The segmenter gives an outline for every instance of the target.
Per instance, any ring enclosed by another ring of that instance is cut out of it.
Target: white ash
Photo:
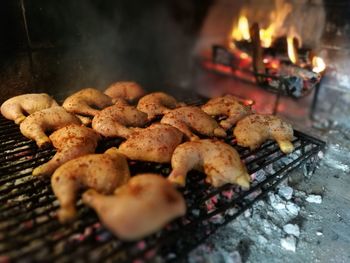
[[[294,224],[286,224],[283,228],[284,232],[285,232],[290,235],[292,235],[296,237],[299,237],[300,235],[300,230],[298,225]]]
[[[293,161],[299,157],[300,157],[300,150],[297,150],[272,163],[273,170],[275,170],[277,171],[281,169],[287,165],[288,165]]]
[[[350,155],[344,154],[344,149],[338,144],[331,144],[333,145],[329,145],[325,154],[324,163],[328,166],[335,169],[340,170],[347,173],[350,172],[349,159],[348,160],[349,156]]]
[[[322,197],[320,195],[316,195],[310,194],[312,195],[309,195],[306,199],[307,202],[312,203],[321,204],[322,202]]]
[[[211,222],[215,224],[222,224],[224,221],[224,219],[222,215],[218,214],[209,219],[210,221]]]
[[[323,151],[319,151],[317,155],[320,160],[324,158],[324,152]]]
[[[283,227],[297,217],[300,210],[299,206],[295,204],[290,200],[286,200],[282,198],[277,194],[269,193],[266,202],[262,200],[256,202],[251,209],[246,210],[241,216],[224,227],[220,228],[217,233],[209,238],[205,246],[201,246],[190,253],[189,258],[191,262],[229,262],[225,255],[239,252],[242,261],[246,263],[250,249],[265,254],[271,254],[278,250],[282,253],[281,243],[281,239],[286,238],[286,233],[283,229]],[[289,241],[296,246],[296,239],[294,237],[286,239]],[[216,258],[210,256],[210,260],[208,261],[208,255],[216,254]],[[209,243],[212,251],[208,252],[208,245]],[[255,260],[249,260],[251,263]]]
[[[305,199],[306,197],[306,193],[302,191],[298,190],[295,190],[294,188],[294,197],[296,198],[300,198]]]
[[[286,205],[286,207],[289,213],[293,216],[293,215],[296,216],[297,216],[300,210],[300,207],[294,203],[292,202],[288,202]]]
[[[268,174],[272,174],[276,173],[275,169],[274,169],[272,164],[267,165],[264,169],[264,171],[268,173]]]
[[[293,236],[290,235],[286,237],[281,239],[281,244],[282,248],[283,248],[289,251],[295,252],[296,250],[296,238]]]
[[[231,208],[226,210],[226,214],[230,215],[231,216],[235,214],[236,212],[237,214],[237,208]]]
[[[266,172],[263,169],[259,170],[250,176],[253,178],[258,182],[259,182],[259,183],[264,181],[266,178]]]
[[[218,248],[214,248],[207,246],[203,245],[198,248],[202,253],[202,254],[193,255],[187,259],[189,263],[207,262],[211,262],[230,263],[242,263],[242,259],[240,253],[236,251],[229,252],[223,249]]]
[[[286,200],[290,200],[292,198],[293,192],[293,188],[292,188],[288,186],[282,186],[278,188],[278,195]]]
[[[272,193],[269,193],[268,196],[269,203],[274,209],[281,210],[286,208],[286,204],[285,201],[282,200],[279,196]]]
[[[251,209],[247,209],[243,214],[245,218],[246,216],[246,218],[251,217],[252,214]]]
[[[331,125],[331,121],[327,119],[323,118],[320,117],[316,115],[312,124],[312,127],[316,129],[324,130],[329,128]]]

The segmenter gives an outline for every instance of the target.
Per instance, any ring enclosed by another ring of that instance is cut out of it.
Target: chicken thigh
[[[62,106],[69,112],[80,115],[85,116],[90,116],[90,117],[94,116],[102,109],[108,106],[114,105],[111,98],[100,91],[96,89],[90,88],[86,88],[77,92],[66,98]]]
[[[244,118],[238,122],[235,128],[233,133],[237,140],[237,144],[244,147],[248,147],[252,150],[257,148],[267,140],[271,139],[276,140],[282,152],[289,153],[293,151],[294,147],[291,141],[293,140],[293,130],[292,126],[288,123],[275,116],[271,115],[254,114]]]
[[[198,140],[199,138],[192,131],[211,137],[215,136],[222,137],[226,137],[226,132],[220,127],[216,121],[207,114],[197,107],[193,106],[185,106],[173,110],[165,114],[163,118],[161,119],[161,123],[170,125],[178,129],[185,134],[188,139],[193,140]]]
[[[147,95],[141,98],[138,103],[137,108],[139,110],[147,114],[148,115],[148,119],[151,120],[160,115],[162,115],[166,113],[170,110],[180,106],[184,106],[184,104],[182,103],[177,102],[175,98],[165,93],[161,92],[155,92]]]
[[[59,200],[60,206],[58,213],[59,220],[63,223],[71,221],[76,215],[76,209],[75,204],[77,196],[77,192],[81,189],[91,188],[103,194],[111,194],[119,186],[124,184],[129,180],[130,174],[127,162],[125,156],[119,154],[116,148],[111,148],[102,154],[90,154],[76,158],[67,162],[58,168],[54,173],[51,179],[51,183],[54,193]]]
[[[147,114],[144,113],[138,110],[133,106],[128,105],[124,100],[118,99],[115,105],[108,107],[97,113],[93,119],[92,124],[92,128],[96,131],[102,135],[106,137],[121,137],[126,138],[134,131],[128,127],[140,127],[144,126],[147,122]]]
[[[169,125],[156,123],[144,129],[138,129],[133,132],[126,141],[121,144],[118,150],[130,159],[135,160],[155,162],[163,163],[170,162],[172,154],[175,148],[181,143],[183,134],[177,129]]]
[[[249,187],[250,177],[245,166],[240,159],[239,155],[235,149],[226,143],[217,140],[205,139],[207,140],[202,140],[183,143],[176,148],[173,154],[171,161],[172,167],[173,169],[168,178],[172,182],[180,186],[185,186],[187,173],[193,169],[203,171],[207,176],[206,181],[215,187],[219,187],[227,183],[236,184],[247,188]]]
[[[98,193],[94,190],[89,190],[83,194],[83,202],[95,210],[103,224],[121,239],[130,241],[142,238],[164,227],[167,223],[175,218],[182,216],[186,213],[186,205],[183,197],[172,185],[172,184],[161,176],[156,174],[140,174],[131,178],[127,184],[117,189],[114,195],[107,196]]]
[[[231,95],[227,95],[211,99],[204,105],[200,108],[210,116],[219,116],[217,117],[223,116],[227,118],[221,121],[220,122],[220,126],[226,130],[230,128],[235,125],[237,121],[248,115],[252,114],[251,107],[245,105],[241,102],[235,97]]]
[[[142,97],[145,93],[144,89],[138,84],[136,82],[128,81],[119,81],[121,82],[116,82],[110,85],[104,92],[107,95],[115,100],[121,98],[129,102],[130,103]]]
[[[17,124],[20,124],[26,117],[26,116],[35,112],[55,106],[58,106],[57,102],[46,93],[41,93],[39,94],[25,94],[13,97],[5,101],[1,106],[1,114],[6,118],[12,120]]]
[[[49,138],[46,134],[46,132],[52,132],[66,126],[70,124],[75,124],[80,125],[81,123],[79,119],[74,115],[67,112],[64,108],[59,106],[55,106],[50,108],[35,112],[27,117],[20,125],[20,130],[23,135],[28,138],[34,140],[37,144],[39,148],[48,146],[51,142]]]
[[[57,150],[57,151],[53,158],[47,162],[34,169],[32,174],[35,176],[41,176],[50,175],[60,166],[68,161],[83,155],[94,153],[97,146],[98,140],[100,139],[100,135],[90,128],[83,126],[73,124],[62,128],[52,133],[49,137],[53,145]]]

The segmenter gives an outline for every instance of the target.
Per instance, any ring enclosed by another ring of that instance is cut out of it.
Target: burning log
[[[263,62],[263,50],[261,46],[260,33],[259,34],[260,31],[258,23],[254,23],[250,30],[250,32],[252,43],[252,47],[253,67],[254,73],[256,74],[256,78],[258,83],[259,83],[263,82],[263,78],[259,77],[259,74],[264,74],[265,72],[265,66]]]

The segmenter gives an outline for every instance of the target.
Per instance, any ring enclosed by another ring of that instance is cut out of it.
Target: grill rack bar
[[[63,226],[58,223],[55,212],[58,206],[51,189],[49,181],[42,181],[31,177],[31,172],[36,166],[49,160],[54,153],[54,150],[38,150],[33,142],[29,141],[21,135],[18,126],[0,116],[0,147],[4,145],[0,153],[0,258],[8,259],[12,261],[41,261],[70,262],[74,257],[74,261],[103,261],[107,259],[114,261],[128,261],[134,259],[150,260],[156,253],[168,261],[175,261],[184,256],[218,228],[234,219],[263,197],[290,174],[289,172],[309,162],[311,167],[316,165],[318,152],[324,148],[325,143],[317,139],[295,130],[295,139],[293,143],[296,147],[292,157],[282,154],[275,142],[268,142],[253,152],[236,145],[232,137],[226,138],[226,142],[236,148],[247,165],[250,174],[279,163],[281,167],[261,182],[254,182],[250,190],[244,192],[234,185],[226,185],[217,189],[211,187],[204,182],[204,175],[198,172],[190,172],[188,187],[183,192],[189,208],[186,216],[173,222],[165,229],[141,241],[135,242],[121,242],[100,224],[96,215],[93,211],[79,204],[79,218],[72,226]],[[132,173],[150,171],[161,173],[165,175],[170,172],[170,166],[151,163],[130,162]],[[213,211],[208,211],[206,203],[214,199],[218,200]],[[229,199],[223,193],[235,190],[237,197]],[[108,146],[118,145],[120,140],[106,142]],[[222,216],[220,223],[213,220],[218,215]],[[198,215],[192,214],[193,210],[198,210]],[[258,192],[253,198],[250,196]],[[10,131],[12,136],[7,136]]]

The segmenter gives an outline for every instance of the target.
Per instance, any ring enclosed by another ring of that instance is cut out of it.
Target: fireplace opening
[[[0,43],[0,103],[18,94],[47,92],[60,103],[69,95],[82,88],[93,87],[101,91],[114,81],[130,80],[138,82],[147,92],[160,91],[166,92],[189,105],[200,106],[213,97],[234,95],[240,103],[259,113],[275,115],[290,122],[295,130],[293,142],[296,151],[288,155],[281,152],[277,143],[270,141],[253,151],[238,145],[231,127],[222,141],[236,149],[248,169],[252,182],[250,191],[230,184],[215,189],[206,183],[203,172],[191,171],[189,186],[181,190],[188,208],[188,213],[152,235],[134,242],[124,242],[112,234],[98,218],[95,212],[83,205],[80,199],[77,204],[79,217],[72,225],[61,225],[57,219],[58,202],[52,191],[49,180],[38,180],[32,176],[33,168],[51,159],[55,152],[54,148],[38,149],[34,142],[23,137],[16,124],[0,115],[0,262],[68,261],[127,261],[140,262],[156,260],[171,262],[182,260],[193,262],[208,260],[212,262],[347,262],[349,257],[349,208],[350,107],[350,2],[345,0],[232,0],[111,1],[69,1],[62,3],[52,0],[5,0],[0,6],[0,31],[4,39]],[[131,173],[154,172],[167,176],[171,170],[171,164],[129,161]],[[105,139],[99,144],[98,153],[121,143],[120,139]]]

